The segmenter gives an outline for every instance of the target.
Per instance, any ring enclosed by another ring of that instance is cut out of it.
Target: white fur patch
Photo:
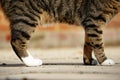
[[[38,66],[42,65],[42,60],[33,58],[31,54],[28,52],[28,56],[23,58],[22,59],[25,65],[30,67],[31,65],[31,67],[34,66]]]
[[[106,59],[101,65],[114,65],[116,63],[114,61],[110,59]]]

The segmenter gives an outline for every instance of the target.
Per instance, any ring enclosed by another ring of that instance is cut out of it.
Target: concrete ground
[[[27,67],[23,65],[23,64],[17,57],[11,49],[0,49],[0,80],[120,80],[120,46],[116,47],[107,47],[105,48],[106,54],[109,58],[113,59],[116,63],[114,66],[99,66],[101,65],[93,66],[87,66],[83,65],[82,56],[82,49],[81,47],[75,48],[63,48],[45,49],[30,49],[30,51],[32,54],[34,56],[43,60],[43,65],[38,67]]]

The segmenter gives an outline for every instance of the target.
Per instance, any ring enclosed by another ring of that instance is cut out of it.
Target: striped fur
[[[104,49],[104,45],[102,39],[103,32],[102,28],[102,24],[103,25],[107,22],[115,15],[119,12],[120,12],[120,4],[119,0],[0,0],[0,3],[4,11],[10,22],[11,32],[12,35],[11,44],[13,48],[13,49],[19,58],[22,60],[23,57],[27,57],[28,55],[27,50],[26,52],[27,47],[27,43],[28,44],[31,37],[31,35],[34,31],[36,26],[48,23],[66,23],[78,25],[83,25],[83,26],[85,30],[85,38],[84,53],[83,57],[84,61],[84,64],[91,65],[93,60],[92,55],[91,55],[93,50],[97,59],[100,64],[106,60],[108,58],[105,56]]]

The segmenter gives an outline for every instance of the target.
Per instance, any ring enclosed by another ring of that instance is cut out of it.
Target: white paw
[[[38,59],[23,59],[24,64],[29,67],[39,66],[42,65],[42,60]]]
[[[114,65],[116,63],[114,61],[110,59],[106,59],[101,65]]]
[[[23,58],[22,59],[25,65],[31,67],[38,66],[42,65],[42,60],[33,58],[28,52],[28,56]]]

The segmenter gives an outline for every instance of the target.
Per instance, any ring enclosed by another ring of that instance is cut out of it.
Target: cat
[[[102,29],[104,24],[112,19],[113,16],[120,12],[120,1],[118,0],[0,0],[0,4],[4,12],[10,23],[11,33],[11,45],[13,49],[16,54],[20,59],[26,66],[38,66],[42,65],[42,60],[34,58],[27,49],[27,46],[31,37],[31,34],[34,32],[37,25],[49,24],[56,23],[65,23],[77,25],[77,26],[82,25],[85,31],[85,39],[84,48],[83,61],[85,65],[96,65],[98,60],[98,63],[101,65],[113,65],[115,64],[113,60],[109,59],[105,54],[104,49],[104,45],[102,37],[103,33],[103,29]],[[97,60],[96,62],[96,60],[92,58],[92,51],[94,51],[95,56]]]

